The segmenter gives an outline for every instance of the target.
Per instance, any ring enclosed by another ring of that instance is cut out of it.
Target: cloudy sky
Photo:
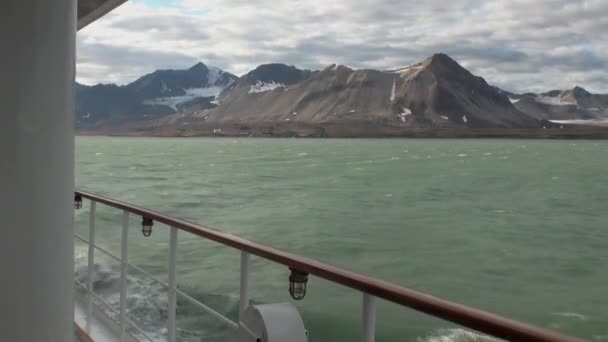
[[[389,69],[409,65],[420,61],[436,52],[445,52],[476,74],[484,77],[488,82],[513,91],[537,91],[581,85],[594,92],[608,93],[608,0],[602,0],[286,0],[132,0],[78,33],[77,80],[86,84],[115,82],[123,85],[154,69],[186,68],[200,61],[240,75],[263,63],[280,62],[295,65],[301,68],[316,69],[335,63],[357,68]]]

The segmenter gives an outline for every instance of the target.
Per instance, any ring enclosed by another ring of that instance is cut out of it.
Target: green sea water
[[[420,290],[430,294],[594,341],[608,341],[608,141],[460,140],[337,140],[197,138],[133,138],[77,137],[76,142],[77,186],[182,218],[282,249]],[[179,236],[178,263],[178,286],[219,311],[235,318],[238,306],[239,252],[183,233]],[[312,277],[306,299],[298,304],[313,341],[359,341],[361,293]],[[479,341],[485,339],[447,323],[383,301],[378,308],[377,341]],[[131,272],[129,295],[130,316],[161,340],[166,318],[166,289]],[[129,260],[164,280],[167,272],[168,228],[156,223],[152,237],[144,238],[139,231],[141,218],[132,217],[129,239]],[[251,284],[254,303],[289,302],[287,268],[254,257]],[[216,341],[227,336],[220,323],[179,300],[178,319],[180,341]],[[118,256],[120,249],[121,212],[99,205],[97,216],[97,243]],[[100,278],[96,280],[96,290],[112,303],[117,304],[117,265],[97,252]],[[77,232],[87,237],[88,205],[76,212]],[[81,265],[86,263],[86,248],[76,243],[76,256]]]

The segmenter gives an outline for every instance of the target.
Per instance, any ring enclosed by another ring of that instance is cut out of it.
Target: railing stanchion
[[[376,317],[376,298],[373,296],[366,293],[363,294],[362,317],[362,342],[375,342]]]
[[[241,255],[240,283],[240,290],[239,313],[239,323],[242,315],[245,310],[249,305],[249,284],[250,262],[250,254],[242,250]]]
[[[127,284],[126,280],[128,263],[128,235],[129,215],[128,211],[124,210],[123,213],[122,232],[121,245],[121,267],[120,290],[120,341],[123,342],[125,341],[126,329],[127,325],[126,316],[126,304]]]
[[[176,268],[176,261],[177,241],[178,231],[176,227],[171,227],[170,232],[169,266],[168,293],[168,342],[176,342],[176,301],[177,297]]]
[[[93,294],[94,292],[93,283],[95,274],[94,263],[95,239],[95,222],[96,202],[92,200],[90,202],[89,224],[88,259],[88,274],[87,278],[88,282],[87,291],[88,291],[87,298],[87,308],[86,329],[87,333],[91,334],[91,327],[93,311],[93,302],[94,298]]]

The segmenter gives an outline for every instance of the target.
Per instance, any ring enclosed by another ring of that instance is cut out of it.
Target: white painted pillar
[[[0,341],[73,341],[73,195],[74,170],[73,89],[75,60],[76,0],[1,0],[0,5],[0,169],[0,271]]]

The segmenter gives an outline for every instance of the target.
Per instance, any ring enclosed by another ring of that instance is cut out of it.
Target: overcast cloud
[[[421,1],[399,0],[257,0],[132,0],[78,33],[77,80],[86,84],[115,82],[123,85],[154,69],[186,68],[200,61],[240,75],[263,63],[280,62],[310,69],[319,69],[335,62],[355,68],[391,69],[416,63],[437,52],[445,52],[476,74],[484,77],[488,82],[513,91],[535,91],[582,86],[594,92],[608,93],[608,0],[431,0]]]

